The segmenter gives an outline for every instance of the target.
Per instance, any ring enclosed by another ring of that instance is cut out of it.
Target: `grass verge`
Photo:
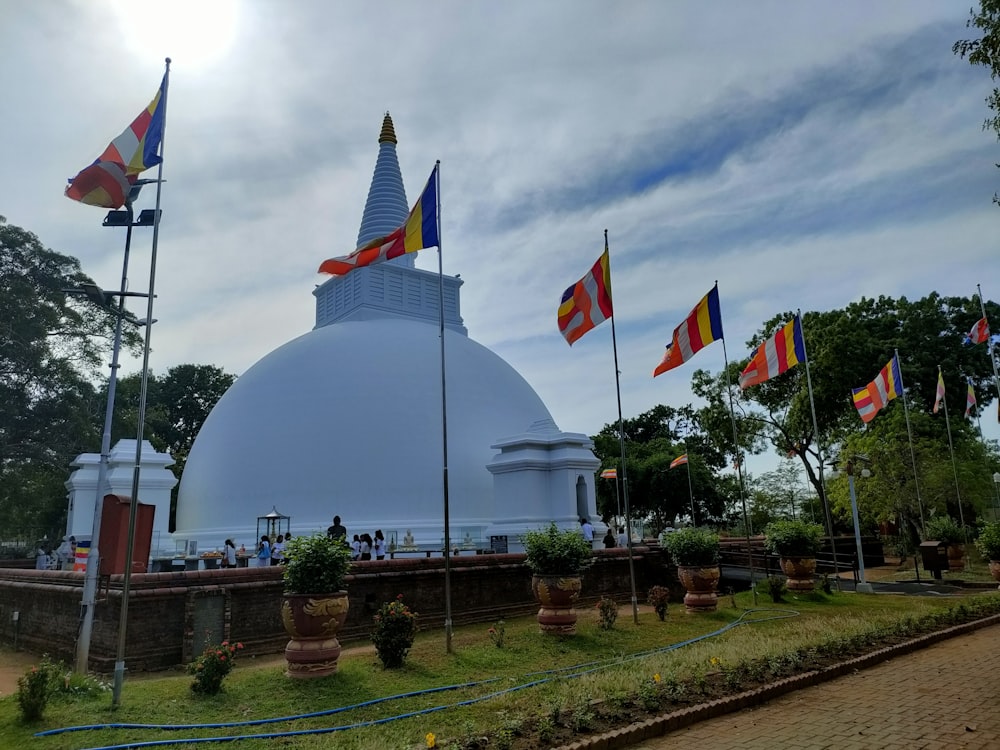
[[[596,609],[581,610],[577,636],[555,637],[540,634],[532,617],[506,622],[503,648],[496,647],[486,624],[455,629],[452,654],[447,654],[442,631],[421,632],[402,669],[385,671],[372,652],[344,653],[338,674],[316,681],[289,681],[280,665],[241,660],[218,696],[199,696],[190,691],[191,677],[179,672],[125,681],[121,707],[112,711],[107,690],[81,689],[56,694],[41,720],[30,725],[21,721],[14,696],[0,699],[0,748],[92,748],[206,737],[290,733],[279,741],[284,748],[390,748],[427,747],[430,732],[437,748],[546,748],[579,735],[601,731],[780,676],[815,667],[825,659],[847,657],[930,630],[1000,611],[1000,593],[957,599],[846,594],[789,596],[786,604],[760,606],[751,617],[774,616],[776,610],[794,610],[798,615],[732,627],[720,635],[670,650],[662,649],[710,634],[737,620],[753,606],[750,593],[720,597],[720,609],[713,614],[686,615],[680,605],[672,605],[664,623],[644,607],[635,625],[630,606],[624,605],[613,629],[600,629]],[[110,728],[35,738],[36,731],[87,724],[203,724],[248,721],[353,707],[331,715],[254,726],[176,730]],[[226,746],[249,750],[273,747],[279,740],[261,737]],[[437,693],[426,690],[486,680],[490,682]],[[342,726],[359,726],[333,733],[293,734]],[[402,694],[410,696],[381,703],[378,699]]]

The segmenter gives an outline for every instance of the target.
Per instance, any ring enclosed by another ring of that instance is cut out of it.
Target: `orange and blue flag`
[[[688,464],[688,454],[686,453],[679,456],[672,461],[669,466],[669,470],[680,466]]]
[[[969,417],[973,410],[977,405],[976,397],[971,378],[967,378],[967,383],[968,387],[967,394],[967,403],[965,413],[965,417]]]
[[[160,88],[146,109],[116,138],[112,141],[98,159],[69,180],[65,195],[74,200],[90,205],[114,209],[124,205],[131,189],[143,171],[161,163],[160,148],[162,142],[165,120],[165,88],[168,80],[165,74]]]
[[[586,333],[613,316],[609,253],[607,247],[604,252],[593,266],[587,275],[566,289],[562,296],[557,313],[558,328],[570,346]]]
[[[800,318],[797,314],[793,319],[755,349],[748,364],[741,374],[739,380],[741,390],[766,381],[806,360],[805,348]]]
[[[695,307],[684,321],[674,330],[671,343],[667,345],[662,361],[654,370],[653,378],[680,365],[685,362],[706,345],[723,338],[723,333],[718,289],[717,284]]]
[[[440,235],[438,221],[438,165],[435,165],[424,189],[404,224],[389,234],[375,239],[363,245],[348,255],[325,260],[319,267],[318,272],[338,276],[346,275],[355,269],[376,264],[430,247],[440,246]]]
[[[883,407],[902,393],[902,381],[898,358],[895,354],[892,359],[880,372],[876,379],[863,388],[853,389],[853,401],[864,423],[869,423]]]

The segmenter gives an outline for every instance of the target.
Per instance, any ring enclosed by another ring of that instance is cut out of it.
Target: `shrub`
[[[51,661],[44,655],[39,666],[33,666],[18,679],[16,697],[21,716],[26,721],[31,722],[42,718],[49,699],[58,685],[60,677],[60,669],[58,665]]]
[[[592,552],[591,543],[584,539],[578,530],[560,530],[553,521],[544,529],[526,531],[521,540],[525,550],[527,566],[535,573],[541,575],[577,575],[592,563]]]
[[[243,643],[232,644],[228,641],[223,641],[217,646],[209,646],[188,668],[189,673],[194,675],[194,679],[191,685],[191,690],[197,694],[216,695],[221,691],[223,680],[233,669],[237,652],[243,649]]]
[[[770,596],[773,603],[779,603],[783,601],[783,595],[787,592],[786,579],[781,576],[772,575],[757,582],[758,591]]]
[[[991,561],[1000,560],[1000,521],[986,522],[982,528],[976,541],[976,546],[984,558]]]
[[[718,564],[719,554],[719,538],[716,533],[706,528],[686,527],[664,536],[667,548],[675,564],[679,566],[711,566]]]
[[[612,598],[603,595],[597,604],[599,616],[599,627],[603,630],[609,630],[613,628],[618,615],[618,605]]]
[[[649,589],[647,596],[647,604],[652,606],[660,621],[664,621],[668,610],[669,594],[669,588],[659,585],[655,585]]]
[[[778,520],[766,525],[764,546],[770,553],[785,557],[814,557],[819,551],[824,531],[821,525],[798,520]]]
[[[925,541],[936,541],[943,542],[947,545],[956,545],[964,543],[965,539],[962,527],[947,515],[934,516],[927,520],[924,529],[924,535]]]
[[[505,621],[500,618],[487,632],[493,644],[498,648],[503,648],[505,644]]]
[[[414,641],[417,630],[416,615],[403,601],[403,595],[399,594],[394,601],[383,603],[374,617],[374,627],[371,638],[375,645],[377,654],[385,668],[397,668],[401,666]]]
[[[296,536],[286,545],[283,571],[284,591],[290,594],[327,594],[341,591],[344,587],[344,582],[351,564],[351,551],[341,538],[331,538],[324,534],[315,534],[311,536]]]

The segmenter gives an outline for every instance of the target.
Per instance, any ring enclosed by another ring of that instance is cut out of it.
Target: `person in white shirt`
[[[356,561],[360,559],[361,549],[361,545],[360,536],[357,534],[355,534],[351,543],[351,558]]]
[[[594,539],[594,527],[587,518],[581,517],[580,521],[581,525],[581,531],[584,539],[592,544]]]
[[[373,553],[376,560],[382,560],[385,558],[386,550],[386,542],[382,530],[380,529],[375,532]]]
[[[284,548],[285,550],[284,536],[279,534],[271,548],[271,565],[281,565],[284,561]]]
[[[231,568],[237,567],[236,549],[234,543],[231,539],[226,539],[223,550],[222,567]]]

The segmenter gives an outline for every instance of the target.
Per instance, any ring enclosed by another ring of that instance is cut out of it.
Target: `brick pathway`
[[[752,709],[703,722],[632,746],[633,750],[813,750],[949,750],[956,749],[995,750],[1000,747],[1000,710],[996,707],[1000,694],[1000,626],[992,626],[959,636],[845,677],[795,692]]]

